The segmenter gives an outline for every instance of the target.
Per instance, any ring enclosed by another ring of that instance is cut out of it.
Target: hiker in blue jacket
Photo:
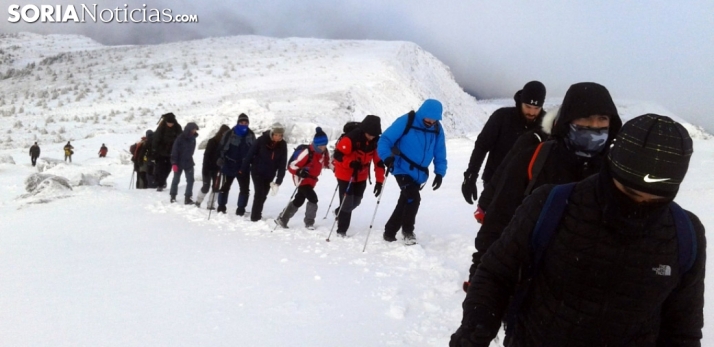
[[[253,131],[249,127],[249,118],[246,114],[242,113],[238,117],[237,124],[232,129],[223,136],[219,146],[219,156],[217,165],[221,167],[222,183],[218,197],[218,205],[217,212],[226,213],[229,193],[234,180],[238,180],[239,190],[237,204],[236,215],[243,216],[250,196],[250,184],[251,180],[249,171],[241,172],[241,167],[251,147],[256,142],[256,137]]]
[[[412,244],[416,242],[414,231],[415,220],[421,200],[420,189],[427,180],[429,176],[428,166],[433,162],[435,175],[432,186],[433,190],[439,189],[447,169],[445,136],[441,123],[443,107],[439,101],[432,99],[427,99],[416,112],[412,111],[396,119],[392,125],[384,131],[377,145],[377,151],[384,164],[394,176],[401,191],[397,205],[385,226],[384,239],[389,242],[396,241],[396,233],[401,229],[406,243]],[[375,196],[379,196],[383,184],[377,183],[374,190]]]
[[[502,317],[507,317],[505,346],[700,346],[703,326],[704,280],[706,269],[706,243],[704,227],[696,216],[675,204],[674,200],[687,171],[693,149],[692,140],[684,127],[670,118],[647,113],[628,121],[619,132],[600,171],[580,182],[557,186],[547,184],[535,190],[518,209],[501,236],[482,257],[464,301],[461,325],[451,338],[449,347],[487,347],[500,330]]]

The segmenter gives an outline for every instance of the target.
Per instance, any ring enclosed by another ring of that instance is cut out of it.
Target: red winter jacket
[[[362,168],[358,171],[357,176],[354,182],[361,182],[366,181],[369,175],[370,164],[374,163],[374,169],[376,181],[381,184],[384,180],[385,170],[377,153],[376,146],[379,138],[377,137],[370,141],[366,137],[363,131],[356,129],[344,136],[337,143],[335,149],[335,160],[333,161],[335,168],[335,175],[338,180],[349,181],[353,176],[354,170],[350,167],[350,163],[355,160],[361,162]]]
[[[297,185],[301,177],[296,176],[297,171],[303,168],[307,168],[310,176],[302,179],[299,185],[302,186],[308,186],[315,187],[322,170],[325,167],[332,169],[333,167],[330,161],[329,151],[325,150],[322,154],[315,151],[313,144],[310,144],[308,148],[302,150],[295,159],[288,164],[288,171],[292,174],[293,182]],[[310,161],[310,153],[312,153],[312,158]]]

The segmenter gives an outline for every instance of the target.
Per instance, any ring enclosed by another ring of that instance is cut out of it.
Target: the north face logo
[[[652,268],[652,270],[657,274],[655,275],[666,276],[671,276],[671,267],[668,265],[659,265],[659,267]]]

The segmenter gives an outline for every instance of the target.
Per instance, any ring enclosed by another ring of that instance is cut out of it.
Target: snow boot
[[[294,215],[298,209],[299,208],[292,203],[294,202],[290,202],[282,212],[278,218],[276,220],[279,225],[284,228],[288,228],[288,223],[289,221]]]
[[[220,213],[226,214],[226,212],[227,210],[225,205],[219,205],[217,209],[217,212]]]
[[[171,195],[171,197],[170,202],[172,203],[176,202],[176,195]]]
[[[186,196],[185,199],[184,204],[187,205],[192,205],[196,203],[191,199],[191,197],[190,196]]]
[[[247,205],[248,200],[249,196],[248,194],[240,194],[239,192],[238,202],[238,206],[236,211],[236,215],[240,216],[244,216],[245,212],[245,208]]]
[[[394,234],[388,233],[385,231],[383,234],[383,236],[384,240],[388,242],[392,242],[397,241],[397,240]]]
[[[314,230],[314,226],[316,214],[318,209],[318,204],[314,203],[308,201],[306,204],[306,209],[305,214],[304,221],[306,228],[311,229],[309,230]]]
[[[405,245],[413,245],[417,243],[416,238],[413,232],[403,232],[404,236],[404,241]]]
[[[195,202],[196,206],[199,207],[203,201],[206,195],[206,193],[204,193],[201,191],[198,192],[197,198]]]

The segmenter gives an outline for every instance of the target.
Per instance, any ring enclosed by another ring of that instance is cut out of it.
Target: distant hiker
[[[106,147],[104,143],[103,143],[98,153],[100,158],[106,157],[107,151],[108,153],[108,148]]]
[[[464,174],[464,179],[461,190],[466,202],[470,204],[476,201],[478,196],[476,183],[481,166],[488,153],[488,159],[483,172],[482,178],[484,186],[490,183],[492,177],[499,165],[516,141],[520,135],[539,126],[541,119],[545,113],[542,107],[546,96],[546,88],[540,81],[530,81],[514,95],[515,106],[499,108],[491,115],[478,136],[471,155],[468,167]],[[477,206],[477,213],[482,213],[487,206]]]
[[[229,132],[225,133],[220,142],[219,151],[218,165],[221,169],[222,181],[220,192],[218,195],[218,205],[217,212],[226,213],[227,209],[226,207],[231,186],[234,180],[238,180],[239,191],[237,203],[236,215],[243,216],[247,205],[250,194],[250,170],[241,172],[241,167],[251,147],[256,141],[255,135],[249,127],[249,118],[246,114],[242,113],[238,116],[237,124]]]
[[[154,133],[151,150],[152,150],[151,156],[155,164],[154,174],[157,186],[157,191],[162,191],[167,185],[167,178],[171,171],[172,167],[170,158],[174,142],[178,136],[182,133],[182,129],[181,125],[177,123],[174,113],[168,113],[163,115],[159,122],[159,125]]]
[[[186,184],[184,205],[195,204],[191,198],[194,181],[194,168],[195,164],[193,160],[193,156],[196,146],[196,137],[198,137],[198,126],[193,122],[189,122],[186,126],[182,133],[175,140],[172,148],[170,160],[172,165],[173,177],[170,190],[171,202],[175,202],[181,174],[184,173],[186,178]]]
[[[202,186],[197,196],[196,204],[199,208],[207,193],[212,192],[207,203],[207,209],[214,209],[215,194],[219,187],[218,177],[220,168],[217,163],[219,156],[221,138],[231,129],[226,125],[221,125],[221,126],[215,135],[210,139],[208,141],[204,152],[202,166]]]
[[[351,221],[352,211],[361,204],[372,164],[375,164],[374,169],[376,182],[375,191],[381,188],[384,181],[384,167],[381,163],[376,151],[378,139],[382,132],[380,117],[373,115],[367,115],[357,127],[346,134],[337,142],[333,156],[336,176],[339,188],[340,206],[335,210],[337,214],[337,236],[345,237]]]
[[[488,346],[500,329],[502,318],[506,317],[506,346],[701,346],[706,262],[706,236],[704,227],[696,215],[679,207],[674,200],[687,171],[693,150],[692,140],[684,127],[668,117],[646,114],[630,120],[623,126],[599,171],[581,182],[557,186],[545,185],[526,198],[500,237],[483,256],[463,303],[463,317],[460,327],[452,336],[449,346]],[[564,100],[562,112],[569,112]],[[568,129],[572,123],[558,124]]]
[[[293,181],[298,187],[294,199],[287,206],[276,220],[279,225],[284,228],[288,228],[288,222],[302,205],[307,201],[304,220],[305,227],[309,229],[314,229],[315,218],[318,207],[318,198],[314,190],[314,188],[318,181],[318,176],[321,174],[323,167],[332,168],[329,152],[327,149],[328,137],[320,127],[317,127],[312,143],[300,151],[292,161],[288,164],[288,170],[293,176]]]
[[[132,155],[131,160],[133,163],[134,170],[137,174],[136,189],[144,189],[148,188],[147,169],[147,153],[148,149],[147,142],[147,138],[146,136],[141,138],[141,140],[130,146],[130,152]],[[152,130],[147,130],[147,135],[150,131]]]
[[[476,251],[473,255],[469,278],[473,276],[482,256],[499,237],[521,203],[534,189],[544,184],[562,184],[579,181],[600,171],[606,157],[609,147],[622,124],[615,105],[607,89],[601,85],[589,82],[573,84],[566,93],[549,141],[544,142],[515,154],[506,165],[492,202],[488,207],[484,221],[475,239]]]
[[[65,162],[69,159],[70,164],[72,162],[73,148],[74,148],[71,144],[69,140],[63,149],[65,157]]]
[[[30,148],[29,150],[29,154],[31,158],[32,165],[33,167],[37,165],[36,164],[37,159],[40,155],[40,148],[37,143],[36,141]]]
[[[432,186],[433,190],[439,189],[447,169],[445,136],[441,123],[443,107],[439,101],[432,99],[427,99],[416,112],[412,111],[396,119],[389,128],[385,130],[378,142],[377,151],[385,166],[393,173],[394,177],[400,188],[400,195],[396,206],[385,226],[383,237],[388,242],[396,241],[396,234],[401,228],[405,243],[412,244],[416,242],[414,231],[414,226],[421,199],[420,192],[422,185],[426,183],[429,176],[428,166],[434,161],[434,177]],[[379,182],[375,188],[375,195],[380,195],[382,186]]]
[[[157,187],[155,176],[155,162],[152,156],[152,148],[154,131],[148,129],[145,134],[146,135],[145,146],[144,159],[146,170],[146,178],[147,188],[152,189]]]
[[[261,220],[263,207],[265,201],[270,190],[276,193],[283,180],[285,174],[287,158],[287,146],[283,138],[285,130],[282,124],[278,123],[274,123],[269,130],[265,131],[255,142],[251,147],[245,157],[239,174],[244,174],[250,172],[255,192],[253,202],[250,218],[253,222]],[[275,182],[271,181],[275,178]]]

